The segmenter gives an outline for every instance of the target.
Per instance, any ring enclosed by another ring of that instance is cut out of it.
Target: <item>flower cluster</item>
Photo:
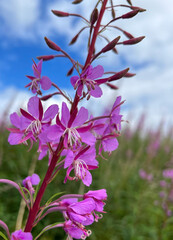
[[[86,24],[72,40],[70,44],[75,43],[82,30],[89,29],[88,46],[87,58],[83,64],[75,60],[65,51],[55,43],[46,37],[45,40],[48,47],[54,51],[58,52],[58,54],[46,55],[38,57],[39,63],[33,62],[32,68],[34,76],[26,76],[31,81],[24,87],[28,87],[34,95],[29,100],[27,106],[27,110],[21,108],[19,115],[16,111],[10,115],[10,119],[12,127],[8,128],[9,132],[8,142],[12,145],[25,144],[31,143],[30,150],[37,141],[39,155],[38,160],[42,159],[48,155],[49,159],[46,174],[42,180],[36,173],[25,178],[22,182],[23,186],[7,179],[0,179],[0,183],[6,183],[16,188],[24,200],[27,206],[29,212],[24,230],[22,226],[10,235],[7,225],[1,220],[0,225],[6,231],[7,235],[10,240],[33,240],[31,232],[33,227],[48,214],[52,212],[61,212],[64,218],[64,222],[47,226],[34,239],[36,240],[47,230],[60,227],[67,233],[69,240],[76,239],[84,239],[91,234],[91,230],[87,230],[85,227],[90,225],[95,221],[97,222],[102,216],[104,205],[107,198],[107,194],[105,189],[89,191],[84,194],[66,194],[53,201],[54,196],[46,203],[41,206],[42,198],[47,187],[56,176],[59,171],[66,171],[64,182],[75,180],[76,181],[81,180],[88,188],[92,183],[93,178],[90,171],[95,170],[99,167],[98,157],[104,158],[103,152],[110,153],[119,147],[117,138],[120,134],[121,128],[122,116],[120,112],[121,105],[124,103],[119,95],[114,101],[112,108],[100,116],[92,116],[86,108],[80,105],[84,99],[88,100],[93,97],[98,99],[103,95],[102,86],[106,86],[114,90],[118,87],[111,83],[124,77],[131,77],[135,75],[129,72],[129,67],[118,72],[105,72],[103,65],[94,65],[94,61],[101,55],[112,50],[117,54],[116,45],[131,45],[140,42],[144,37],[134,37],[129,33],[116,26],[114,27],[126,36],[127,40],[120,42],[120,36],[117,37],[110,41],[104,34],[106,27],[112,27],[111,23],[121,19],[128,19],[145,10],[132,5],[131,1],[127,0],[127,5],[119,5],[131,11],[125,14],[115,17],[115,6],[112,1],[105,0],[101,1],[97,1],[89,19],[89,20],[77,14],[72,14],[56,10],[52,10],[53,14],[59,17],[77,16],[82,18]],[[57,57],[62,57],[68,59],[72,65],[71,69],[67,72],[67,76],[72,75],[75,70],[77,72],[69,79],[75,91],[74,99],[59,88],[57,84],[52,81],[46,76],[42,76],[42,69],[43,61],[51,60]],[[42,103],[55,95],[61,95],[64,99],[61,106],[53,104],[45,112]],[[105,11],[112,9],[112,20],[103,26],[102,20]],[[108,43],[98,52],[96,50],[96,41],[98,37],[106,39]],[[42,90],[47,91],[52,87],[57,90],[52,93],[48,92],[48,94],[43,96]],[[39,190],[36,192],[33,186],[40,184]],[[73,4],[79,4],[83,0],[74,0]],[[106,78],[104,74],[108,74]]]

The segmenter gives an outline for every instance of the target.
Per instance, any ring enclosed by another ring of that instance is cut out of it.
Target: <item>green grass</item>
[[[108,200],[105,209],[104,217],[92,225],[88,227],[92,230],[92,234],[89,239],[94,240],[172,240],[173,238],[173,217],[167,218],[159,203],[157,205],[155,201],[159,201],[159,190],[160,192],[159,182],[162,178],[162,171],[166,168],[172,168],[171,161],[173,152],[171,148],[173,142],[170,136],[160,138],[160,146],[156,153],[153,151],[149,154],[147,151],[148,146],[152,139],[152,135],[148,133],[146,137],[141,137],[140,131],[136,130],[129,138],[126,130],[119,139],[119,148],[110,157],[107,153],[103,156],[108,160],[99,159],[99,168],[92,171],[93,178],[93,182],[90,188],[94,190],[103,188],[107,188]],[[7,141],[8,132],[2,131],[0,137],[0,178],[8,178],[11,180],[19,182],[28,175],[28,170],[32,162],[36,161],[36,169],[35,172],[39,174],[42,179],[46,171],[48,160],[46,158],[41,161],[37,161],[38,153],[36,154],[37,146],[34,146],[32,150],[28,152],[28,147],[23,145],[17,146],[10,146]],[[20,196],[16,190],[6,185],[0,184],[0,219],[8,224],[10,231],[14,231],[20,202]],[[87,187],[84,188],[79,182],[68,182],[63,185],[63,180],[66,173],[62,171],[47,189],[43,201],[48,199],[49,197],[57,192],[76,193],[80,191],[88,191]],[[53,213],[48,216],[38,224],[37,228],[33,232],[34,237],[43,228],[47,225],[58,221],[62,218],[59,214]],[[53,229],[43,235],[42,239],[50,240],[57,239],[65,239],[65,235],[62,229]],[[154,176],[153,181],[149,182],[140,178],[139,173],[139,169],[143,169]],[[25,218],[28,215],[26,211]]]

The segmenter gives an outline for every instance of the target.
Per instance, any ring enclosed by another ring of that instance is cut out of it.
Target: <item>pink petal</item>
[[[47,136],[49,140],[55,140],[59,141],[60,138],[63,133],[63,131],[60,127],[56,125],[53,125],[49,128]]]
[[[44,122],[48,122],[54,119],[55,115],[58,114],[59,108],[57,104],[54,104],[52,105],[48,108],[44,114],[44,117],[42,121]]]
[[[83,183],[87,186],[89,187],[91,185],[92,181],[92,177],[91,173],[87,170],[86,171],[86,175],[84,179],[82,179]]]
[[[10,120],[13,125],[18,128],[20,128],[20,118],[16,112],[12,113],[10,116]]]
[[[72,124],[72,128],[73,127],[84,125],[83,124],[87,119],[88,121],[88,110],[86,108],[82,107],[81,107],[75,119]]]
[[[46,76],[43,76],[40,81],[41,86],[43,90],[46,90],[50,89],[52,84],[50,79]]]
[[[70,118],[70,113],[66,103],[64,101],[62,104],[62,113],[61,120],[64,126],[67,126],[68,124],[68,122]]]
[[[118,140],[115,138],[110,138],[105,140],[104,141],[103,139],[102,144],[104,151],[106,151],[110,152],[116,149],[117,149],[119,144],[118,145]]]
[[[79,76],[74,76],[72,77],[71,77],[70,81],[73,87],[75,87],[75,85],[76,83],[79,78]]]
[[[102,77],[104,73],[104,70],[102,66],[101,65],[97,65],[99,66],[94,67],[87,76],[88,80],[89,79],[95,80],[94,79]]]
[[[66,168],[70,166],[73,162],[74,158],[74,155],[72,151],[68,151],[68,152],[65,159],[64,168]]]
[[[40,177],[36,174],[32,174],[31,179],[32,186],[33,185],[38,185],[40,181]]]
[[[86,133],[80,133],[80,135],[82,139],[83,142],[91,146],[95,144],[96,140],[96,139],[93,135],[93,134],[89,132],[84,132]]]
[[[23,133],[10,133],[8,139],[8,141],[11,145],[15,145],[19,144],[20,140],[22,139]]]
[[[95,89],[93,90],[92,88],[90,91],[90,95],[96,98],[97,98],[101,97],[103,93],[101,89],[98,85],[95,85]]]
[[[31,97],[29,100],[28,105],[28,111],[31,115],[37,119],[39,119],[39,101],[40,101],[38,97],[37,96],[33,96],[35,97]]]
[[[84,200],[77,203],[74,203],[68,207],[78,214],[87,214],[92,212],[95,208],[95,203],[93,199],[92,198],[88,198]]]

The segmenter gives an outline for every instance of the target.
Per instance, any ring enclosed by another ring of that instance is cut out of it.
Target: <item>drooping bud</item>
[[[67,76],[73,75],[72,74],[74,70],[74,66],[72,66],[67,73]]]
[[[52,41],[46,37],[44,38],[46,42],[46,43],[49,47],[50,48],[57,51],[61,51],[61,48]]]
[[[129,73],[129,72],[125,74],[124,77],[128,77],[126,78],[132,77],[136,75],[135,73]]]
[[[74,44],[77,40],[82,31],[87,28],[86,26],[84,27],[74,36],[69,44],[70,45]]]
[[[109,78],[108,77],[108,82],[109,82],[120,79],[126,75],[129,70],[129,68],[127,68],[115,74]]]
[[[142,37],[133,38],[122,42],[123,45],[133,45],[138,43],[142,41],[145,37],[146,36],[140,36]]]
[[[40,98],[40,100],[45,101],[51,98],[52,96],[60,94],[59,92],[54,92],[56,93],[49,94],[44,96]]]
[[[68,17],[70,14],[69,13],[56,10],[51,10],[53,14],[59,17]]]
[[[146,9],[134,6],[129,7],[133,10],[139,10],[139,12],[143,12],[147,10]]]
[[[127,0],[127,1],[131,6],[132,4],[131,0]]]
[[[71,3],[74,4],[78,4],[82,2],[84,0],[75,0]]]
[[[107,86],[114,90],[120,89],[118,87],[110,83],[106,83]]]
[[[139,13],[139,9],[135,10],[134,10],[127,13],[121,16],[122,19],[126,19],[134,17],[135,15]]]
[[[92,13],[90,18],[91,26],[94,25],[95,21],[96,22],[98,18],[98,10],[99,9],[95,8]]]
[[[115,47],[118,42],[120,38],[120,36],[119,36],[113,40],[104,47],[101,51],[103,53],[104,53],[111,50]]]
[[[127,31],[123,31],[123,33],[126,37],[130,39],[134,38],[134,36],[128,32]]]
[[[41,55],[43,56],[38,56],[37,59],[40,60],[42,59],[43,61],[47,61],[55,58],[55,56],[53,55]]]

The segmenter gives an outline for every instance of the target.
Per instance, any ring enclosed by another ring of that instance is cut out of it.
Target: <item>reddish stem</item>
[[[103,17],[104,12],[106,8],[106,3],[107,5],[108,0],[104,0],[103,5],[102,3],[102,8],[101,8],[99,16],[97,22],[96,26],[95,26],[93,35],[91,43],[88,51],[88,55],[84,66],[83,71],[84,71],[89,64],[90,64],[94,49],[95,45],[95,44],[99,30],[101,23],[101,21]]]
[[[63,140],[62,138],[59,144],[57,149],[53,155],[52,159],[47,171],[44,179],[38,193],[32,208],[30,210],[28,218],[24,232],[31,232],[32,228],[33,228],[33,224],[35,220],[37,215],[40,208],[40,203],[42,199],[44,193],[51,177],[56,165],[57,161],[60,156],[61,152],[63,148]]]

